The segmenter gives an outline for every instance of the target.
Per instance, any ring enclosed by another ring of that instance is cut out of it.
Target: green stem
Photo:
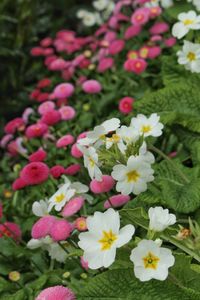
[[[190,182],[183,172],[175,165],[169,157],[160,150],[154,146],[152,145],[150,145],[149,149],[153,151],[162,157],[167,160],[180,176],[187,184],[190,183]]]

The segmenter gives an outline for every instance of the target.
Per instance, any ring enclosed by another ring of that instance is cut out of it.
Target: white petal
[[[116,247],[118,248],[122,246],[130,241],[135,231],[135,227],[134,226],[130,224],[131,225],[127,225],[121,229],[120,230],[119,232],[118,239],[116,242]]]

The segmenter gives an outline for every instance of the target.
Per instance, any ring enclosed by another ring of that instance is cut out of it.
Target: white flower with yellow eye
[[[150,136],[157,137],[161,135],[162,134],[163,124],[159,122],[160,118],[156,113],[152,113],[148,119],[144,114],[139,114],[135,117],[131,119],[131,127],[140,135],[146,137]]]
[[[39,200],[41,201],[35,201],[32,206],[32,210],[33,214],[39,217],[41,217],[47,215],[48,215],[49,210],[48,209],[48,202],[44,200]]]
[[[94,147],[84,148],[86,147],[81,147],[81,150],[83,154],[84,160],[84,165],[88,170],[89,175],[91,179],[95,179],[99,181],[101,181],[102,175],[102,173],[99,167],[98,155],[95,148]]]
[[[67,202],[73,197],[75,193],[75,189],[71,189],[70,186],[70,182],[63,184],[58,190],[49,200],[49,212],[54,207],[56,211],[61,211],[61,210],[66,203]]]
[[[173,214],[169,213],[169,210],[167,209],[163,209],[163,208],[159,206],[157,207],[151,207],[148,212],[149,220],[150,218],[149,229],[158,232],[164,231],[167,227],[176,223],[176,216]]]
[[[172,256],[172,251],[166,248],[160,247],[155,241],[149,240],[143,240],[139,242],[137,247],[132,250],[130,258],[134,265],[134,273],[137,278],[141,281],[148,281],[152,279],[156,279],[162,281],[166,279],[168,275],[168,268],[174,265],[175,259],[173,255]]]
[[[122,126],[118,129],[118,133],[126,144],[128,145],[129,144],[134,143],[139,140],[139,135],[132,127],[128,127],[123,125],[124,126]]]
[[[106,149],[110,149],[113,145],[117,145],[117,146],[121,152],[122,153],[124,154],[126,149],[126,145],[124,144],[122,136],[120,134],[120,129],[121,128],[117,129],[115,133],[114,133],[109,137],[107,137],[105,142],[106,144]]]
[[[200,10],[200,1],[198,0],[187,0],[188,2],[192,2],[192,4],[197,8],[195,9]]]
[[[90,269],[97,269],[103,267],[107,268],[114,262],[116,254],[116,249],[121,247],[130,241],[135,231],[134,225],[127,225],[120,230],[120,220],[119,213],[110,207],[105,213],[99,212],[95,212],[93,217],[88,217],[86,222],[87,224],[88,232],[81,233],[79,236],[80,241],[78,243],[79,247],[84,250],[83,259],[87,261]]]
[[[127,161],[127,165],[119,164],[114,166],[111,175],[117,182],[116,186],[116,190],[124,195],[128,195],[133,192],[136,196],[142,192],[146,191],[147,187],[147,182],[153,181],[154,177],[153,175],[154,171],[149,164],[145,162],[142,156],[135,156],[131,155]]]
[[[191,71],[193,73],[200,73],[200,44],[195,44],[188,41],[184,41],[183,49],[177,52],[178,58],[178,63],[185,66],[186,69]]]
[[[177,38],[180,39],[186,35],[189,31],[190,29],[195,30],[199,30],[200,28],[200,16],[197,16],[196,12],[194,11],[190,11],[188,12],[179,14],[178,17],[179,22],[175,23],[172,28],[172,35]]]

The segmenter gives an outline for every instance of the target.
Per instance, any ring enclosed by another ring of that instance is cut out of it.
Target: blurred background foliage
[[[40,59],[31,57],[29,53],[31,48],[37,45],[40,40],[47,36],[53,36],[59,30],[63,28],[82,31],[81,25],[77,23],[76,12],[80,7],[91,5],[91,0],[84,0],[84,5],[82,0],[6,0],[0,0],[0,87],[0,136],[2,133],[2,128],[6,121],[18,115],[28,104],[27,96],[33,84],[39,79],[45,76],[46,70],[42,65]]]

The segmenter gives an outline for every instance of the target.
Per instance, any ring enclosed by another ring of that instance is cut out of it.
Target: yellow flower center
[[[187,58],[191,61],[192,61],[196,60],[196,56],[194,52],[189,52],[187,56]]]
[[[150,125],[144,125],[143,127],[142,125],[141,131],[144,133],[149,133],[147,132],[151,131],[151,129],[152,129]]]
[[[66,196],[62,193],[63,194],[60,194],[55,197],[55,201],[58,203],[62,202],[65,197]]]
[[[194,20],[189,19],[185,19],[187,20],[184,20],[183,24],[184,22],[184,25],[188,26],[186,25],[190,25],[194,23]]]
[[[138,57],[137,53],[133,51],[134,52],[130,52],[128,55],[128,58],[131,59],[136,59]]]
[[[94,168],[95,164],[94,160],[90,157],[89,158],[89,163],[92,168],[93,166]]]
[[[117,239],[117,235],[116,235],[111,231],[113,230],[108,230],[110,231],[103,231],[103,235],[102,238],[98,241],[101,245],[101,249],[102,251],[109,250],[113,244]]]
[[[108,138],[109,141],[114,143],[118,143],[120,140],[120,136],[116,134],[113,134],[111,138]]]
[[[148,252],[148,253],[145,257],[141,258],[143,259],[145,269],[149,268],[152,269],[156,270],[157,268],[158,263],[160,260],[159,258],[152,253],[150,252]]]
[[[139,178],[140,177],[139,173],[135,170],[132,171],[128,173],[127,174],[128,182],[136,182]]]

